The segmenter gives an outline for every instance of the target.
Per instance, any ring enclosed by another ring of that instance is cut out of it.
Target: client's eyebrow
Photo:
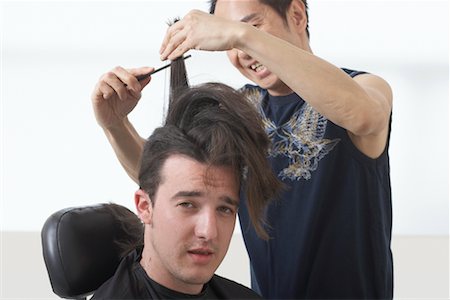
[[[178,198],[188,198],[199,197],[204,195],[205,194],[200,191],[178,191],[174,196],[173,195],[171,199],[174,200]],[[228,204],[233,205],[231,206],[239,207],[239,201],[227,196],[223,196],[219,198]]]
[[[198,197],[203,195],[203,193],[199,191],[180,191],[176,193],[172,198],[173,199],[187,197],[187,198],[192,197]]]
[[[246,16],[243,17],[243,19],[242,17],[240,21],[243,22],[247,23],[248,22],[256,17],[257,17],[258,14],[257,13],[254,13],[250,14]]]

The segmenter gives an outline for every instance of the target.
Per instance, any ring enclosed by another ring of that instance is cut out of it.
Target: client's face
[[[208,282],[222,261],[227,251],[234,228],[239,200],[239,186],[231,168],[225,167],[207,166],[183,155],[172,155],[166,161],[161,171],[162,181],[154,197],[154,205],[151,209],[151,222],[146,228],[149,232],[149,238],[146,242],[144,250],[148,259],[143,264],[150,277],[157,282],[171,289],[188,294],[196,294],[200,292],[204,283]]]

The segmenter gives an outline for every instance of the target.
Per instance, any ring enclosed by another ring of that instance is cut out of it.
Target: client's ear
[[[152,220],[152,209],[153,209],[151,201],[147,193],[141,189],[140,189],[135,192],[135,203],[138,215],[141,220],[144,224],[151,224]]]

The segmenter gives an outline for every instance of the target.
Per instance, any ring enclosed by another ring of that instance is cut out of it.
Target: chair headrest
[[[117,245],[116,241],[123,238],[117,224],[118,220],[110,208],[110,204],[98,204],[100,205],[68,208],[59,211],[51,215],[44,224],[41,234],[44,259],[54,293],[63,298],[73,298],[84,297],[92,293],[109,278],[113,275],[121,259],[122,249]],[[137,216],[126,208],[122,206],[114,204],[116,210],[120,210],[126,214],[133,214],[139,223]]]

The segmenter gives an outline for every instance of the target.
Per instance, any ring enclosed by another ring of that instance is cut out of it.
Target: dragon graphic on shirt
[[[311,177],[311,173],[317,169],[320,160],[323,158],[339,143],[340,139],[325,139],[324,136],[328,120],[316,111],[306,102],[301,108],[293,114],[289,120],[280,126],[275,125],[273,121],[266,117],[261,105],[262,95],[260,90],[253,88],[247,88],[242,91],[261,112],[265,129],[272,142],[272,145],[269,151],[269,157],[277,157],[282,156],[287,157],[289,162],[287,167],[280,171],[278,175],[281,179],[299,180],[302,179],[309,180]]]

